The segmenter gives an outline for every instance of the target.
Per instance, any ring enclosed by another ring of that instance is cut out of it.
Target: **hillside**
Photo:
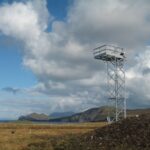
[[[55,113],[49,116],[44,114],[33,113],[28,115],[19,117],[19,120],[36,121],[41,121],[58,122],[62,122],[60,123],[69,122],[91,122],[106,121],[107,116],[110,109],[110,107],[104,106],[97,108],[92,108],[80,113],[77,113],[72,115],[70,111],[70,113],[68,112],[59,113]],[[150,115],[150,109],[135,109],[133,110],[127,110],[127,116],[130,117],[138,115],[145,114],[149,113]],[[54,119],[49,119],[49,118],[53,118]],[[114,109],[112,108],[111,108],[112,110]],[[71,116],[68,116],[69,115]]]
[[[55,142],[54,143],[54,150],[60,150],[58,149],[65,150],[149,150],[150,148],[150,123],[149,125],[150,120],[150,116],[148,115],[141,115],[138,117],[131,117],[121,121],[121,122],[114,123],[110,125],[100,128],[97,129],[88,133],[75,136],[71,136],[60,139]]]
[[[108,110],[109,112],[110,108],[106,106],[101,106],[103,107],[89,109],[83,112],[72,115],[73,116],[58,118],[54,119],[50,119],[50,122],[91,122],[106,121],[106,119],[108,114]],[[150,115],[150,109],[136,109],[132,110],[127,110],[127,114],[129,118],[130,117],[138,115],[145,114],[149,113]],[[111,109],[113,109],[112,107]]]
[[[17,120],[24,121],[48,121],[49,120],[49,116],[44,114],[32,113],[31,114],[24,116],[19,117],[19,119]]]
[[[54,112],[49,115],[51,119],[52,118],[59,118],[64,117],[71,116],[76,113],[72,112]]]
[[[106,119],[108,112],[109,108],[105,106],[99,108],[95,108],[89,109],[83,112],[72,115],[73,116],[59,118],[55,119],[50,119],[50,122],[93,122],[102,121],[106,121]]]

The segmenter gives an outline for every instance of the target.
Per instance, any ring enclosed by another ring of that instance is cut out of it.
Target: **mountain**
[[[53,113],[49,116],[44,114],[33,113],[28,115],[19,117],[18,121],[19,120],[34,121],[41,121],[56,122],[60,123],[71,122],[91,122],[106,121],[107,115],[108,117],[108,112],[112,110],[112,111],[115,109],[105,106],[101,106],[103,107],[96,108],[92,108],[80,113],[72,114],[74,112],[57,113]],[[137,116],[143,114],[150,114],[150,108],[146,109],[139,109],[127,110],[127,115],[128,117]],[[50,119],[51,118],[53,119]]]
[[[76,113],[73,112],[55,112],[50,114],[50,118],[59,118],[64,117],[71,116]]]
[[[51,122],[94,122],[101,121],[105,121],[107,117],[108,111],[110,108],[106,106],[102,106],[104,107],[96,108],[89,109],[83,112],[72,115],[72,116],[59,118],[53,119],[48,120]]]
[[[32,113],[31,114],[24,116],[19,117],[19,119],[17,120],[24,121],[48,121],[49,120],[49,116],[44,114]]]
[[[53,119],[48,120],[51,122],[91,122],[106,121],[107,115],[108,117],[108,112],[112,110],[113,112],[114,108],[112,108],[105,106],[101,106],[103,107],[89,109],[83,112],[75,114],[71,116],[67,117],[64,117]],[[127,110],[127,116],[130,117],[137,116],[143,114],[150,114],[150,109],[136,109],[132,110]]]

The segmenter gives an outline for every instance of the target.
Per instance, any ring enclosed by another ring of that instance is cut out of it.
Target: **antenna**
[[[94,58],[106,62],[107,66],[107,78],[108,94],[108,98],[109,106],[113,106],[110,109],[108,116],[109,120],[111,119],[113,121],[118,121],[124,118],[126,118],[126,106],[125,87],[125,79],[124,62],[126,57],[125,56],[124,49],[117,46],[109,45],[103,45],[99,47],[98,47],[93,50]]]

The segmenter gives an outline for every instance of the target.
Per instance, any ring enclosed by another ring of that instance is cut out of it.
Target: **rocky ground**
[[[76,136],[71,136],[63,137],[53,141],[52,142],[55,150],[150,150],[150,115],[146,114],[148,115],[141,115],[138,117],[134,117],[128,118],[119,122],[106,126],[102,128],[99,128],[91,132],[84,134]]]

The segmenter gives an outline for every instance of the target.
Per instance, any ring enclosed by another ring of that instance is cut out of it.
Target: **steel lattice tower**
[[[107,105],[112,106],[108,108],[112,109],[109,112],[108,117],[110,121],[117,121],[123,118],[126,118],[126,106],[125,87],[125,75],[124,66],[125,56],[124,49],[116,46],[108,45],[104,45],[94,49],[94,58],[96,59],[103,60],[107,65],[107,77],[108,95],[108,100],[109,104]]]

